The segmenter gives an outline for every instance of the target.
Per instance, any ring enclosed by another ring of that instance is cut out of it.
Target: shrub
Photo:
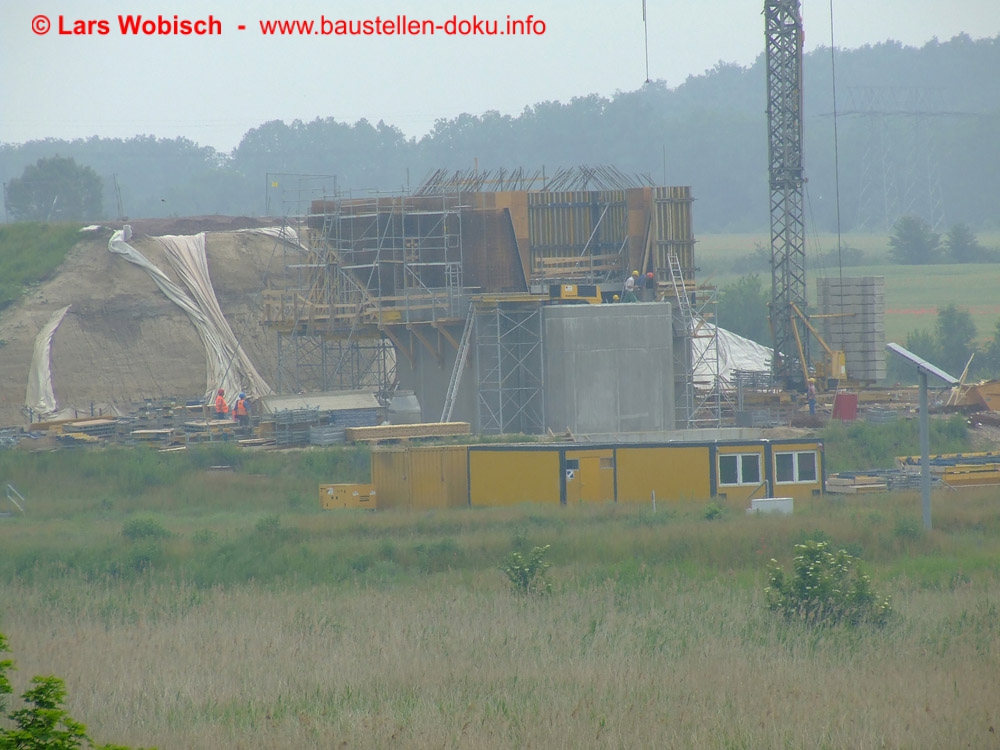
[[[791,578],[787,580],[781,566],[773,558],[769,567],[769,586],[764,590],[770,610],[781,612],[786,619],[802,621],[811,626],[830,626],[842,623],[854,626],[864,623],[883,626],[893,612],[888,599],[883,599],[872,590],[870,579],[859,567],[855,558],[842,549],[835,553],[829,551],[829,544],[824,541],[808,541],[795,546],[796,554]]]
[[[714,502],[708,504],[704,513],[705,520],[712,520],[721,519],[724,514],[724,508],[720,505]]]
[[[550,565],[543,560],[551,545],[546,545],[542,547],[534,547],[526,557],[516,550],[509,553],[499,564],[499,568],[506,576],[511,587],[516,594],[535,594],[539,595],[551,593],[551,583],[546,580],[546,572]]]
[[[131,541],[164,539],[171,536],[170,532],[163,527],[160,523],[152,519],[144,518],[135,518],[127,521],[123,524],[122,531],[122,536]]]

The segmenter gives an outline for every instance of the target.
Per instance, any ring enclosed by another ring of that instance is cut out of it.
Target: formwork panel
[[[483,507],[494,506],[508,506],[526,502],[559,504],[561,500],[561,472],[559,451],[505,449],[501,450],[478,449],[473,447],[469,449],[469,491],[470,505]]]

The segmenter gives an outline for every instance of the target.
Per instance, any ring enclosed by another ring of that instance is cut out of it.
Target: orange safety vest
[[[245,403],[245,399],[238,399],[235,405],[235,416],[246,416],[247,412]]]
[[[216,413],[221,414],[227,413],[229,409],[224,397],[221,395],[217,395],[215,402],[215,409]]]

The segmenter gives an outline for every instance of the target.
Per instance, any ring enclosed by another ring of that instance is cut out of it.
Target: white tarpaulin
[[[718,374],[724,385],[731,383],[733,371],[769,372],[771,367],[772,349],[756,342],[721,328],[718,331]],[[692,339],[693,350],[692,355],[696,365],[694,373],[695,385],[709,387],[713,376],[712,365],[703,354],[709,345],[710,338],[704,337],[713,329],[711,324],[706,323],[701,327],[699,336]]]
[[[51,346],[53,335],[71,306],[67,306],[54,313],[36,336],[28,380],[25,405],[40,417],[45,417],[56,412],[58,406],[52,382],[51,371]]]
[[[290,227],[284,226],[282,227],[266,227],[250,228],[235,230],[239,233],[247,233],[258,234],[274,238],[284,244],[306,252],[308,252],[308,248],[301,242],[295,230]]]
[[[170,236],[155,238],[163,247],[174,269],[190,291],[190,295],[166,276],[162,271],[128,243],[132,229],[127,225],[124,229],[115,232],[109,241],[109,251],[118,254],[144,269],[164,294],[182,309],[193,323],[205,346],[206,354],[207,380],[205,398],[209,401],[214,399],[216,388],[225,388],[227,395],[234,395],[242,390],[256,398],[273,392],[246,355],[221,311],[210,280],[205,252],[205,233],[192,236]]]

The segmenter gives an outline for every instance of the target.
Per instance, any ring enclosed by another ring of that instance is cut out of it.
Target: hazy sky
[[[331,116],[340,121],[384,120],[414,137],[429,132],[437,119],[492,110],[514,115],[532,103],[639,88],[646,78],[642,0],[365,0],[18,0],[3,0],[0,17],[0,142],[91,136],[128,137],[139,134],[185,138],[229,152],[247,130],[269,120],[311,119]],[[647,0],[649,75],[673,87],[723,61],[749,65],[763,50],[763,0]],[[892,39],[917,47],[935,37],[944,42],[962,31],[976,38],[1000,35],[999,0],[833,0],[836,45],[845,49]],[[530,14],[544,22],[544,34],[527,36],[408,36],[263,36],[260,20],[316,20],[324,13],[328,19],[395,19],[397,15],[444,24],[451,18],[498,20],[501,30],[508,19],[523,19]],[[119,14],[199,20],[214,16],[221,24],[220,36],[124,36],[119,30]],[[803,0],[807,51],[830,43],[830,0]],[[106,21],[110,33],[82,36],[59,34],[59,16],[67,31],[78,21]],[[44,36],[31,31],[41,14],[52,24]]]

